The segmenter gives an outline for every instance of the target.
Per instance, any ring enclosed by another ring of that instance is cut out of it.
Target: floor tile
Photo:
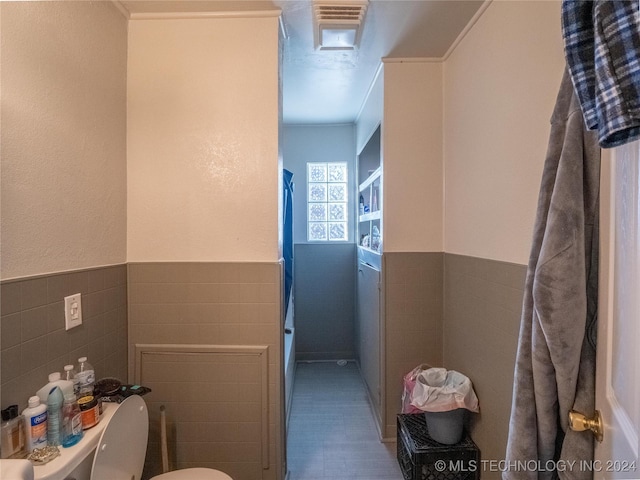
[[[353,361],[342,367],[333,362],[298,363],[296,370],[287,439],[287,460],[290,480],[351,480],[355,479],[388,480],[404,480],[396,459],[395,444],[380,443],[374,418],[370,408],[364,384],[357,366]]]

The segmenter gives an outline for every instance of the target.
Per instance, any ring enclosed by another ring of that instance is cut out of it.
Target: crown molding
[[[155,20],[178,19],[199,19],[222,18],[250,18],[273,17],[281,17],[281,9],[274,9],[272,10],[246,11],[214,11],[192,12],[155,12],[131,13],[129,18],[132,20]]]
[[[443,63],[443,57],[383,57],[381,60],[383,64],[400,63]]]

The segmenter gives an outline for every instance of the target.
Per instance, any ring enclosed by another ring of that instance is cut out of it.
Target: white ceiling
[[[311,0],[276,0],[276,4],[281,8],[287,37],[284,47],[283,70],[283,111],[285,124],[331,123],[349,123],[355,120],[382,58],[387,57],[442,57],[482,4],[482,1],[440,0],[371,0],[366,15],[359,49],[351,51],[321,51],[314,48]]]
[[[283,61],[283,117],[286,124],[308,124],[349,123],[355,120],[382,58],[387,57],[442,57],[482,4],[484,0],[370,0],[365,19],[359,48],[352,51],[319,51],[314,48],[312,13],[312,0],[283,0],[263,1],[259,0],[155,1],[124,0],[120,3],[132,14],[139,13],[177,11],[183,12],[233,10],[257,10],[277,7],[281,9],[286,38],[284,42]]]

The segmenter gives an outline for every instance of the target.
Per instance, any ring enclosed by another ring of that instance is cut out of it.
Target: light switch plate
[[[81,293],[76,293],[78,294],[71,295],[64,298],[65,310],[65,329],[69,330],[82,324],[82,316]]]

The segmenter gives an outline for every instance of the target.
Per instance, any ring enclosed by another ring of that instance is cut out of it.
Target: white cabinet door
[[[357,293],[358,314],[360,367],[373,404],[377,421],[380,426],[382,411],[381,407],[380,360],[381,353],[380,348],[380,272],[368,264],[360,262],[358,266]]]

